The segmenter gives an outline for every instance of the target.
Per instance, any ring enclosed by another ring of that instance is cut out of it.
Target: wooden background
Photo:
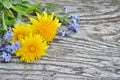
[[[44,57],[39,61],[35,63],[30,64],[20,63],[18,58],[16,58],[16,57],[12,59],[11,63],[1,63],[0,61],[0,80],[52,80],[120,80],[120,28],[120,0],[31,0],[31,2],[35,3],[40,1],[41,2],[45,4],[50,3],[55,3],[57,9],[65,7],[67,7],[70,13],[72,14],[76,14],[76,13],[80,15],[81,19],[80,23],[81,27],[78,33],[74,33],[67,37],[66,37],[62,40],[57,41],[57,40],[50,44],[50,47],[48,51],[48,56]]]

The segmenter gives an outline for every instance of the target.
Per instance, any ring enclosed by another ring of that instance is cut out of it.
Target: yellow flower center
[[[36,48],[34,46],[30,46],[29,48],[30,52],[35,52],[36,50]]]
[[[18,35],[18,40],[23,39],[24,36],[21,34]]]

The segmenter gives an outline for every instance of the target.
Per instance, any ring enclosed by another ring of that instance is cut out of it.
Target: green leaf
[[[48,4],[48,5],[44,7],[47,9],[52,9],[54,6],[54,4]]]
[[[2,15],[2,19],[3,25],[3,30],[7,31],[7,25],[5,23],[5,16],[3,11]]]
[[[0,26],[0,37],[4,37],[3,36],[5,32],[5,29],[4,31],[2,26]]]
[[[22,0],[10,0],[10,3],[14,5],[20,5]]]
[[[2,0],[0,0],[0,4],[2,4]]]
[[[13,26],[15,22],[16,19],[14,17],[10,16],[9,15],[7,20],[5,20],[6,25],[11,26]]]
[[[26,9],[28,9],[22,6],[13,6],[12,9],[19,13],[23,13],[22,14],[26,13]]]
[[[22,6],[13,6],[12,9],[17,12],[17,19],[25,20],[21,17],[28,12],[25,11],[29,8],[27,8]]]
[[[28,9],[27,8],[27,13],[33,12],[35,10],[41,6],[41,3],[38,3],[34,5]]]
[[[18,12],[17,19],[19,19],[23,20],[22,15],[23,14],[19,13]]]
[[[59,8],[61,9],[56,10],[55,13],[57,15],[63,12],[63,9]]]
[[[9,9],[4,8],[3,10],[5,17],[5,18],[9,16],[10,16],[14,17],[13,12]]]
[[[3,6],[8,9],[11,8],[12,8],[12,4],[8,1],[10,0],[5,0],[3,1],[2,2]]]
[[[1,25],[0,27],[0,31],[4,30],[3,29]]]
[[[22,5],[21,3],[22,6],[30,8],[30,7],[34,5],[32,4],[28,1],[22,1]]]
[[[71,21],[68,17],[64,16],[62,17],[58,17],[61,23],[66,25],[67,24]]]
[[[2,20],[2,16],[0,16],[0,20]]]
[[[6,20],[5,23],[6,21],[6,25],[11,26],[13,26],[15,22],[15,19],[11,19],[13,20]]]

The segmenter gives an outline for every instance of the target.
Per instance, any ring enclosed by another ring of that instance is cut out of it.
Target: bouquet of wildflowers
[[[15,17],[16,13],[14,14],[13,12],[12,14],[15,18],[16,22],[15,20],[14,24],[10,24],[13,26],[11,27],[7,27],[10,25],[6,23],[5,20],[5,19],[9,20],[7,19],[9,18],[5,18],[4,13],[4,9],[1,14],[3,16],[1,21],[3,22],[1,23],[3,27],[2,29],[4,34],[2,38],[1,36],[0,43],[0,49],[1,57],[3,62],[10,62],[12,57],[12,56],[16,55],[15,56],[19,57],[21,62],[24,62],[29,63],[34,62],[42,57],[47,55],[47,49],[49,48],[49,44],[55,40],[56,39],[61,39],[65,36],[69,35],[72,32],[76,32],[78,31],[80,26],[79,27],[79,22],[80,18],[77,14],[73,16],[67,17],[56,16],[55,13],[56,12],[51,12],[51,13],[47,10],[46,11],[44,10],[41,11],[39,3],[37,5],[33,5],[25,1],[22,2],[33,6],[29,8],[27,8],[25,7],[28,12],[20,13],[21,14],[16,16],[28,15],[26,18],[30,20],[26,22],[22,19],[27,19],[24,17]],[[5,8],[6,9],[5,3],[9,3],[12,7],[10,7],[6,10],[10,10],[11,11],[15,9],[19,14],[19,12],[15,6],[9,1],[13,1],[14,3],[14,0],[0,0],[0,4],[3,4],[3,8]],[[65,23],[67,27],[68,25],[67,30],[62,30],[58,29]],[[45,9],[50,9],[51,6],[54,6],[52,5],[51,4],[44,7]],[[64,8],[64,14],[67,14],[68,12],[67,8]],[[34,10],[36,14],[37,15],[33,14],[33,13],[35,13],[30,10]],[[23,3],[22,5],[18,5],[23,7]],[[37,16],[37,18],[33,17],[36,16]],[[30,17],[31,12],[32,14]],[[39,11],[40,9],[40,13]],[[12,8],[14,9],[11,9]],[[39,9],[36,9],[37,8]],[[32,16],[33,15],[35,16]]]

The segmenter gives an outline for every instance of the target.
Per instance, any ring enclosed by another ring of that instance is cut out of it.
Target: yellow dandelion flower
[[[29,34],[31,35],[27,36],[23,39],[22,39],[19,41],[22,47],[23,48],[19,49],[16,53],[16,56],[20,57],[20,61],[23,62],[27,62],[28,63],[33,62],[40,59],[41,57],[46,55],[46,51],[48,47],[47,43],[46,42],[41,36],[36,34],[35,35]]]
[[[43,15],[40,15],[38,12],[37,15],[38,20],[34,19],[35,18],[30,18],[31,23],[32,21],[33,29],[33,33],[40,34],[42,36],[44,37],[42,38],[46,38],[45,39],[48,43],[52,41],[53,41],[53,40],[55,37],[57,33],[57,29],[61,26],[61,23],[59,23],[59,19],[55,18],[54,17],[54,12],[50,15],[49,15],[45,12],[44,11]]]
[[[31,31],[30,26],[32,25],[28,24],[24,25],[26,24],[16,24],[15,28],[13,28],[14,37],[12,41],[12,43],[13,43],[20,40],[21,39],[25,38],[24,37],[29,35]]]

